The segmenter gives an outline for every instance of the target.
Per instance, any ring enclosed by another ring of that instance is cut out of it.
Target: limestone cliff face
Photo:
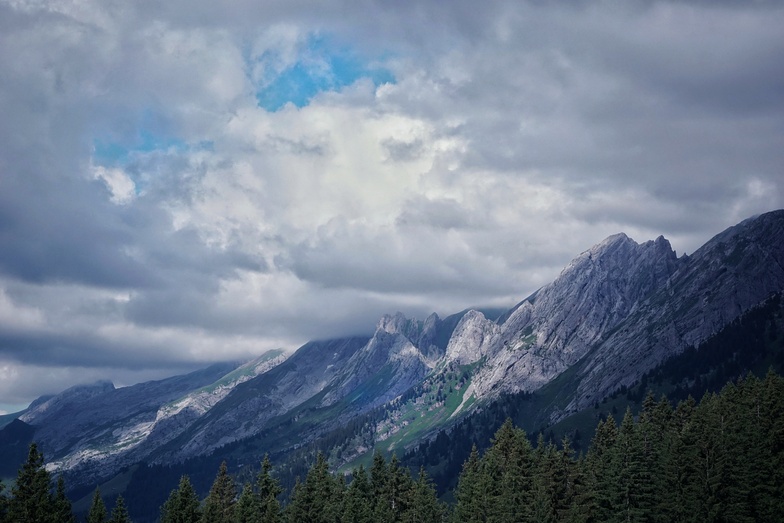
[[[158,446],[177,436],[191,423],[228,393],[237,384],[280,363],[283,353],[268,354],[239,367],[235,364],[220,364],[182,376],[120,388],[107,381],[73,387],[30,409],[21,418],[35,428],[35,438],[50,460],[49,467],[55,469],[84,470],[86,479],[103,476],[104,472],[143,460]]]
[[[480,311],[469,311],[462,318],[456,327],[446,349],[445,362],[460,365],[469,365],[477,362],[486,355],[487,348],[492,345],[500,330],[497,324],[487,319]]]
[[[410,389],[431,382],[460,373],[460,387],[449,387],[460,405],[444,424],[506,392],[535,391],[570,368],[569,406],[551,413],[552,421],[594,404],[620,386],[629,385],[670,356],[704,340],[772,294],[784,291],[784,210],[746,220],[716,236],[692,255],[678,258],[664,237],[639,244],[622,233],[612,236],[576,257],[553,281],[493,322],[479,311],[468,311],[442,319],[433,314],[421,322],[398,313],[381,317],[372,336],[307,343],[287,359],[278,354],[240,367],[218,366],[186,376],[119,389],[107,382],[73,388],[59,395],[33,404],[22,419],[36,428],[35,436],[52,462],[49,467],[82,471],[83,480],[110,475],[124,466],[141,461],[164,463],[209,453],[227,443],[262,433],[282,418],[291,427],[299,423],[309,431],[302,438],[318,436],[378,406],[389,405]],[[403,425],[388,430],[406,430]]]
[[[622,233],[610,237],[577,257],[566,267],[554,282],[544,287],[515,308],[492,336],[485,338],[479,352],[488,356],[485,364],[478,370],[466,394],[486,399],[504,392],[533,391],[548,382],[580,359],[609,332],[622,322],[651,292],[664,286],[681,263],[664,237],[640,245]]]
[[[767,299],[770,295],[784,290],[784,211],[777,211],[747,220],[717,235],[692,255],[678,264],[678,269],[664,284],[653,289],[615,330],[598,344],[596,349],[580,368],[580,386],[568,410],[572,411],[587,407],[622,385],[629,385],[670,356],[702,342],[745,312]]]

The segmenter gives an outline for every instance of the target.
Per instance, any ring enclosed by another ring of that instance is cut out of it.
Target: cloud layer
[[[399,310],[420,317],[434,310],[444,315],[475,305],[509,306],[554,277],[573,256],[619,230],[642,242],[664,233],[679,251],[691,252],[712,235],[750,215],[784,207],[784,36],[784,9],[779,2],[489,2],[318,2],[133,2],[0,0],[0,309],[0,409],[11,409],[77,382],[108,376],[120,385],[179,372],[217,360],[244,359],[274,347],[294,348],[308,339],[370,332],[380,314]]]

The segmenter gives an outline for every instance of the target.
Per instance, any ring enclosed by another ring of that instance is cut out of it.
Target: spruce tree
[[[5,485],[0,477],[0,523],[5,523],[7,514],[7,500],[5,496]]]
[[[178,487],[172,491],[169,497],[161,509],[161,523],[196,523],[200,521],[201,515],[200,505],[198,497],[187,475],[183,475],[180,480]]]
[[[371,487],[373,494],[373,520],[378,523],[389,523],[394,522],[395,518],[394,511],[391,500],[389,497],[391,477],[388,465],[382,454],[377,450],[373,457],[373,461],[371,467]]]
[[[480,487],[482,480],[482,470],[478,451],[476,445],[473,445],[470,455],[464,464],[458,482],[455,494],[456,502],[453,513],[453,523],[480,523],[486,520],[487,507],[484,503],[485,499]]]
[[[688,396],[685,400],[680,401],[673,412],[672,421],[672,430],[673,435],[668,458],[669,466],[667,474],[673,477],[674,481],[670,484],[669,509],[675,521],[692,522],[700,521],[699,516],[695,508],[698,496],[696,484],[701,464],[698,457],[697,445],[695,440],[694,417],[696,402],[692,396]]]
[[[388,471],[386,462],[383,456],[379,451],[375,451],[370,471],[370,482],[373,495],[376,499],[383,495],[385,491],[388,478]]]
[[[105,504],[100,493],[100,489],[96,486],[87,518],[87,523],[106,523],[107,519],[107,512]]]
[[[44,467],[44,459],[36,444],[32,443],[29,449],[27,460],[18,471],[16,482],[11,491],[12,496],[8,503],[8,521],[31,523],[49,523],[54,512],[54,501],[50,491],[50,476]]]
[[[543,436],[540,432],[537,440],[537,444],[534,454],[535,469],[532,484],[532,501],[529,508],[529,520],[544,523],[554,523],[556,519],[556,508],[555,504],[556,492],[556,457],[557,451],[552,444],[546,444]]]
[[[116,500],[114,508],[112,509],[111,516],[109,523],[132,523],[122,495],[119,495]]]
[[[242,492],[235,507],[235,523],[263,523],[259,500],[251,485],[247,482],[243,488]]]
[[[57,523],[75,523],[76,519],[73,513],[71,501],[67,497],[65,493],[65,486],[63,477],[59,475],[57,482],[56,490],[54,498],[54,521]]]
[[[763,444],[770,456],[768,468],[768,489],[759,509],[760,519],[770,520],[784,513],[784,378],[776,375],[771,368],[764,379],[762,394],[762,418],[765,422],[764,431],[765,436]]]
[[[652,505],[650,497],[650,478],[645,469],[641,440],[631,410],[627,408],[619,430],[615,448],[612,472],[614,476],[611,494],[614,505],[614,512],[612,521],[622,521],[628,523],[636,522],[644,520],[646,508]]]
[[[292,523],[306,521],[312,523],[335,523],[339,520],[343,508],[341,504],[342,499],[341,484],[329,473],[327,460],[323,454],[319,452],[316,463],[308,471],[305,481],[296,485],[286,512],[287,520]]]
[[[411,487],[410,503],[402,515],[402,521],[405,523],[439,523],[443,518],[445,511],[443,506],[438,500],[435,488],[425,472],[424,467],[421,466],[417,481]]]
[[[348,487],[345,495],[342,518],[343,522],[362,523],[374,523],[372,506],[371,485],[366,471],[361,464],[360,467],[354,470],[352,474],[352,480]]]
[[[295,479],[295,484],[292,490],[289,501],[284,510],[284,520],[288,523],[298,523],[304,521],[308,521],[309,500],[306,499],[307,494],[303,483],[298,476]]]
[[[399,459],[393,454],[387,470],[387,480],[385,488],[381,497],[378,501],[380,505],[377,509],[378,521],[400,521],[402,514],[406,511],[410,504],[410,499],[413,482],[409,471],[401,466]]]
[[[233,523],[234,517],[234,507],[236,500],[236,488],[234,481],[228,473],[226,463],[224,460],[220,465],[219,470],[204,504],[202,519],[202,523]]]
[[[259,508],[261,515],[261,519],[263,523],[278,523],[282,520],[280,503],[277,498],[283,491],[278,482],[271,474],[272,466],[268,456],[269,455],[265,455],[261,465],[261,469],[256,482]]]
[[[501,521],[526,520],[530,511],[532,499],[533,461],[533,450],[524,430],[514,427],[511,419],[507,419],[496,433],[491,446],[483,457],[483,483],[481,487],[489,497],[487,505],[488,521]]]
[[[612,465],[617,437],[617,427],[614,419],[610,413],[604,422],[599,422],[585,460],[585,472],[586,492],[584,496],[585,512],[596,521],[610,521],[613,516],[614,507],[612,494],[614,479],[614,473]]]

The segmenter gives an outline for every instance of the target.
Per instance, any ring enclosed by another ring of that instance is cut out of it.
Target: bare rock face
[[[235,364],[219,364],[185,375],[117,389],[109,381],[73,387],[34,407],[23,416],[25,421],[35,427],[35,438],[51,461],[48,465],[50,469],[85,470],[85,478],[100,477],[107,471],[142,460],[161,443],[169,440],[177,435],[230,389],[256,372],[261,372],[281,361],[276,356],[260,358],[237,369]]]
[[[566,267],[554,282],[544,287],[514,309],[484,349],[488,356],[487,361],[477,373],[465,394],[483,398],[492,397],[501,393],[536,390],[579,360],[604,336],[626,318],[648,294],[664,285],[680,264],[668,241],[662,237],[639,245],[623,233],[610,237],[577,257]]]
[[[388,405],[413,387],[457,371],[464,375],[458,393],[462,402],[450,418],[468,413],[503,393],[537,390],[570,368],[570,404],[562,411],[552,412],[551,420],[592,405],[620,386],[629,385],[670,356],[699,343],[775,293],[784,292],[784,210],[746,220],[716,236],[692,255],[678,258],[664,237],[639,244],[623,234],[614,235],[576,257],[552,283],[543,287],[494,322],[478,311],[469,311],[442,319],[433,314],[421,322],[398,313],[381,317],[372,336],[307,343],[287,359],[277,355],[238,367],[216,367],[185,376],[118,389],[108,382],[76,387],[33,405],[21,419],[33,426],[46,454],[53,457],[51,468],[83,471],[83,478],[106,476],[122,467],[142,460],[161,463],[207,454],[224,444],[261,433],[282,417],[294,424],[303,416],[312,437],[379,406]]]
[[[157,455],[156,462],[181,459],[206,453],[219,446],[256,434],[263,429],[271,418],[286,413],[322,392],[335,377],[342,374],[342,370],[353,354],[367,343],[367,338],[349,338],[340,340],[320,341],[307,343],[280,365],[237,386],[216,405],[199,418]]]
[[[477,362],[486,354],[487,348],[491,346],[500,329],[496,323],[486,319],[484,315],[480,312],[472,310],[465,314],[456,327],[446,349],[445,362],[460,365],[469,365]]]
[[[423,322],[407,318],[401,313],[382,316],[372,337],[308,343],[277,368],[237,387],[213,409],[197,420],[177,441],[179,446],[164,453],[158,460],[179,459],[206,453],[222,445],[259,433],[273,417],[292,412],[307,402],[314,402],[318,408],[336,407],[341,419],[366,412],[395,398],[422,380],[444,354],[438,341],[446,327],[435,313]],[[320,430],[326,430],[339,419],[331,418]]]
[[[662,285],[654,289],[624,321],[620,327],[603,340],[581,369],[581,382],[576,395],[567,411],[575,411],[589,406],[620,386],[633,384],[644,373],[669,357],[705,340],[735,319],[773,294],[784,290],[784,211],[777,211],[747,220],[717,235],[678,266],[678,270]]]

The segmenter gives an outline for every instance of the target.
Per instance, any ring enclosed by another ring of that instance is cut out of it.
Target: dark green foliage
[[[320,453],[315,463],[309,470],[304,482],[297,482],[289,504],[285,510],[285,520],[292,523],[306,522],[321,523],[438,523],[444,520],[445,508],[438,500],[434,486],[422,469],[417,480],[413,480],[409,471],[403,467],[394,455],[388,463],[379,452],[374,457],[370,478],[363,467],[354,470],[350,483],[347,487],[342,476],[336,477],[329,473],[326,458]]]
[[[75,523],[76,519],[73,513],[71,501],[68,498],[65,493],[65,484],[61,475],[58,479],[54,499],[53,509],[54,511],[54,520],[59,523]]]
[[[235,523],[263,523],[260,504],[258,498],[250,484],[246,483],[244,486],[241,494],[235,508]]]
[[[751,375],[728,385],[718,394],[707,393],[699,404],[689,397],[674,410],[666,399],[656,402],[651,395],[646,397],[638,420],[627,409],[619,428],[611,416],[599,423],[585,459],[576,460],[567,439],[558,448],[541,437],[533,453],[509,422],[503,425],[490,447],[482,456],[474,449],[465,464],[457,488],[453,521],[588,522],[751,522],[780,520],[784,503],[781,466],[784,461],[784,379],[770,372],[763,381]]]
[[[106,523],[107,519],[107,512],[105,504],[101,496],[99,488],[96,488],[87,517],[87,523]]]
[[[435,489],[430,479],[425,472],[424,468],[420,468],[419,476],[411,489],[408,507],[403,514],[402,521],[405,523],[433,523],[441,521],[445,513],[445,507],[438,501]]]
[[[257,477],[256,485],[258,490],[257,495],[257,499],[262,523],[278,523],[282,520],[280,503],[277,499],[283,491],[278,482],[271,474],[272,466],[268,455],[265,455],[261,465],[261,470]]]
[[[201,519],[202,523],[233,523],[236,498],[236,488],[233,480],[228,473],[226,462],[221,463],[219,470],[204,504],[203,514]]]
[[[577,456],[568,437],[557,444],[541,433],[534,448],[524,431],[507,419],[499,428],[484,454],[474,445],[460,473],[451,514],[438,499],[435,487],[422,466],[416,481],[394,454],[389,461],[376,452],[369,473],[362,466],[354,470],[350,480],[330,473],[327,457],[319,453],[302,481],[297,481],[283,512],[277,499],[284,493],[272,471],[270,460],[265,456],[254,484],[246,483],[239,498],[225,463],[221,466],[200,514],[199,498],[185,475],[162,508],[162,523],[224,522],[229,523],[350,523],[455,523],[558,522],[581,523],[606,522],[750,522],[779,520],[784,510],[784,379],[771,372],[762,380],[751,375],[725,386],[719,393],[707,393],[698,404],[691,396],[673,408],[666,397],[656,401],[651,393],[644,398],[638,417],[627,409],[619,426],[611,415],[599,422],[587,453]],[[20,471],[21,485],[33,483],[30,478],[41,480],[51,508],[63,501],[64,518],[39,520],[44,522],[67,521],[70,508],[60,479],[56,496],[48,494],[48,475],[42,474],[42,458],[33,446],[28,466]],[[97,490],[88,522],[106,522],[106,513]],[[122,498],[118,498],[111,523],[128,522]]]
[[[36,444],[32,443],[29,448],[27,460],[19,470],[15,484],[11,492],[12,496],[8,503],[8,521],[32,523],[47,523],[51,521],[54,510],[54,501],[50,491],[50,476],[44,467],[44,459]]]
[[[373,523],[372,487],[366,471],[362,465],[359,468],[354,470],[352,476],[352,480],[348,487],[344,497],[343,510],[343,521],[349,521],[357,523]]]
[[[109,523],[131,523],[130,517],[127,510],[123,497],[121,495],[116,498],[114,509],[112,509],[111,516]]]
[[[0,478],[0,523],[6,522],[7,510],[7,500],[5,496],[5,485]]]
[[[182,476],[180,480],[178,488],[172,491],[168,499],[161,509],[161,523],[196,523],[200,521],[201,515],[199,500],[195,491],[189,480],[188,476]]]
[[[343,482],[336,479],[330,474],[327,461],[323,454],[318,454],[316,463],[309,471],[303,483],[297,483],[286,511],[286,520],[292,523],[303,521],[315,523],[332,523],[340,521],[342,510],[341,503],[342,491],[344,487]]]
[[[485,520],[487,512],[487,498],[481,488],[482,468],[477,447],[474,445],[468,459],[464,464],[455,495],[457,501],[453,514],[453,522],[458,523],[479,523]]]

